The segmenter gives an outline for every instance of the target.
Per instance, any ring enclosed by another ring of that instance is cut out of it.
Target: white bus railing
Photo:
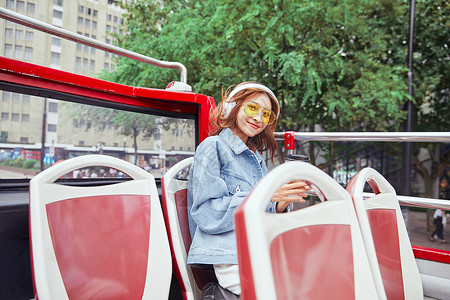
[[[173,62],[163,61],[153,58],[134,52],[81,35],[69,31],[46,23],[23,15],[19,14],[7,9],[0,7],[0,17],[13,22],[32,28],[76,42],[77,42],[118,55],[129,58],[159,67],[165,68],[176,69],[180,70],[180,82],[187,84],[187,70],[185,66],[178,62]]]
[[[325,142],[334,141],[357,141],[380,142],[388,142],[392,141],[397,142],[446,142],[450,143],[450,132],[292,132],[294,139],[301,141],[321,141]],[[280,132],[275,132],[275,138],[278,140],[284,139],[286,133]]]
[[[297,132],[290,131],[286,132],[274,132],[276,140],[284,140],[286,149],[288,153],[292,153],[295,146],[295,141],[315,141],[328,142],[332,141],[345,142],[351,141],[378,142],[437,142],[450,143],[450,132]],[[450,210],[450,200],[406,196],[398,195],[399,204],[404,206],[413,207],[420,207],[425,208]],[[373,193],[363,193],[364,197],[370,197],[374,195]],[[317,196],[313,191],[309,195]]]

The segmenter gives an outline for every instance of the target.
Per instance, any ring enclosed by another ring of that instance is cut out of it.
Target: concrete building
[[[115,149],[124,151],[130,147],[129,153],[133,152],[133,142],[130,136],[121,135],[119,127],[108,124],[102,131],[95,128],[85,130],[89,120],[84,120],[72,112],[68,103],[55,99],[49,99],[6,91],[0,91],[0,149],[7,145],[28,145],[30,149],[34,145],[39,148],[42,140],[44,108],[46,112],[45,137],[45,145],[50,148],[59,147],[83,149]],[[115,66],[113,54],[78,43],[51,35],[13,22],[0,19],[0,52],[2,56],[87,76],[94,77],[101,72],[113,71]],[[109,44],[113,43],[113,33],[122,33],[124,20],[122,15],[127,12],[110,0],[0,0],[0,6],[38,20]],[[192,135],[186,134],[193,131],[193,121],[192,128],[179,128],[174,121],[170,129],[150,138],[137,140],[138,149],[150,151],[157,150],[193,151],[195,146]]]

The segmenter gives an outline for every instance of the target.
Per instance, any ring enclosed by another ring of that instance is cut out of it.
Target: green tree
[[[222,89],[245,80],[258,81],[272,88],[280,99],[282,118],[277,130],[313,131],[318,124],[323,131],[401,131],[406,115],[403,107],[408,98],[406,58],[409,22],[409,0],[355,1],[318,1],[278,0],[269,1],[233,0],[211,1],[151,1],[137,0],[123,3],[128,12],[126,16],[126,35],[118,37],[118,45],[136,52],[164,60],[181,62],[188,68],[188,82],[195,91],[220,99]],[[449,111],[441,106],[443,101],[448,101],[448,15],[448,4],[444,1],[422,1],[417,1],[416,41],[421,40],[422,44],[416,44],[415,62],[422,64],[416,76],[416,96],[413,100],[416,108],[415,130],[448,129]],[[117,71],[107,75],[108,80],[142,86],[163,87],[178,76],[177,71],[156,68],[126,59],[119,59]],[[318,148],[327,154],[327,162],[318,167],[325,168],[336,158],[341,146],[334,143],[310,143],[310,161],[315,162]],[[441,123],[433,123],[438,114]],[[433,109],[424,110],[427,106]]]
[[[86,131],[94,127],[96,130],[103,131],[109,124],[113,124],[119,128],[119,133],[122,135],[131,137],[133,141],[133,146],[135,154],[135,164],[137,164],[138,141],[138,136],[142,135],[143,140],[148,139],[159,132],[155,116],[144,114],[137,114],[137,113],[94,106],[90,106],[74,103],[65,103],[66,108],[68,115],[66,116],[70,119],[75,118],[87,121]],[[169,125],[165,125],[166,128]]]

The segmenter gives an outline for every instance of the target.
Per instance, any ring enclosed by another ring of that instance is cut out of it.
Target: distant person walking
[[[445,211],[444,211],[440,209],[436,209],[436,210],[433,217],[434,217],[435,230],[431,233],[431,235],[429,239],[430,241],[434,241],[437,239],[442,243],[446,243],[446,242],[443,236],[443,218],[445,215]]]

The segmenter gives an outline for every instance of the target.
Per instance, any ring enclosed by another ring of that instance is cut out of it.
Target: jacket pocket
[[[222,178],[225,182],[227,186],[229,194],[233,195],[237,193],[238,192],[250,192],[251,188],[251,186],[247,180],[246,178],[245,178],[241,175],[237,173],[228,171],[223,171],[221,176]]]

